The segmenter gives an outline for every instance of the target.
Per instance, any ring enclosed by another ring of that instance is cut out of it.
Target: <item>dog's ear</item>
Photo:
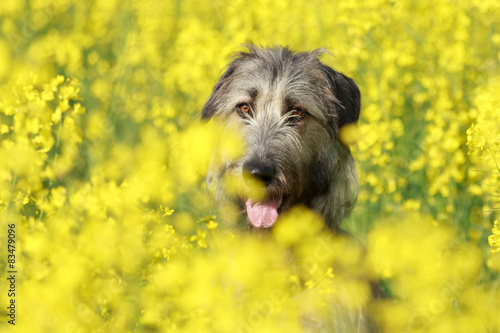
[[[354,81],[350,78],[342,74],[323,64],[322,64],[324,73],[325,73],[331,89],[332,90],[337,101],[338,123],[339,128],[347,124],[355,123],[359,120],[361,101],[360,92]]]
[[[220,101],[226,90],[231,79],[231,77],[235,70],[235,66],[230,66],[221,77],[214,87],[212,92],[210,96],[204,106],[201,113],[201,120],[209,120],[214,114],[219,106]]]

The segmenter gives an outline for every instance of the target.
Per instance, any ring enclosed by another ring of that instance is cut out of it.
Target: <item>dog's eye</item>
[[[290,116],[289,120],[292,122],[297,122],[301,120],[305,117],[306,113],[306,112],[303,108],[297,107],[290,111]]]
[[[251,106],[247,103],[240,103],[242,104],[238,104],[236,108],[237,112],[241,115],[239,116],[251,115]]]
[[[296,117],[303,118],[305,116],[305,112],[304,110],[300,108],[295,108],[297,109],[292,110],[292,115]]]

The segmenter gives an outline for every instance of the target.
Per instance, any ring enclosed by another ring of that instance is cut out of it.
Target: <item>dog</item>
[[[357,123],[360,113],[360,91],[352,79],[322,63],[318,58],[326,52],[320,49],[309,52],[295,52],[287,47],[260,47],[250,44],[234,58],[216,84],[201,112],[201,118],[207,121],[213,118],[219,123],[235,128],[244,144],[244,152],[240,157],[210,165],[206,184],[215,190],[215,197],[220,204],[233,200],[237,201],[246,214],[249,225],[258,228],[269,228],[273,226],[279,215],[296,205],[302,204],[320,215],[331,231],[338,232],[340,223],[351,211],[357,198],[358,184],[356,168],[349,146],[340,140],[340,131],[343,126]],[[262,194],[259,198],[247,197],[234,198],[227,192],[223,178],[229,174],[241,176],[248,185],[256,178],[262,186]]]

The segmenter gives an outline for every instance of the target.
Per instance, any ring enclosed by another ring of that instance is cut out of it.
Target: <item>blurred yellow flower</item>
[[[493,253],[497,253],[500,252],[500,223],[496,220],[493,227],[492,231],[492,235],[489,236],[488,239],[489,244]]]

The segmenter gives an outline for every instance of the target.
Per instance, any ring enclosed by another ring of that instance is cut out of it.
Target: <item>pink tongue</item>
[[[259,228],[263,227],[268,228],[272,226],[278,218],[278,214],[277,210],[280,204],[281,204],[281,200],[278,201],[272,200],[261,203],[262,202],[255,202],[250,199],[246,200],[246,206],[247,214],[253,226]]]

